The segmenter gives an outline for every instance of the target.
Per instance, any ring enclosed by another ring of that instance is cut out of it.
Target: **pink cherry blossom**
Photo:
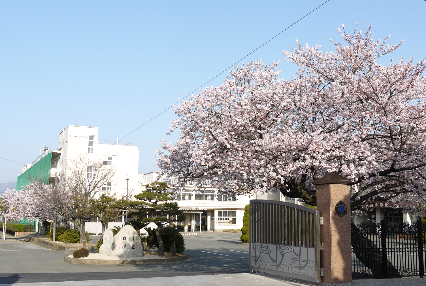
[[[337,171],[342,175],[350,178],[355,186],[352,198],[352,209],[360,209],[377,200],[411,201],[416,202],[425,200],[426,132],[425,95],[426,91],[426,80],[423,74],[426,67],[425,59],[417,63],[401,60],[384,65],[380,64],[383,56],[391,53],[401,46],[402,42],[391,46],[387,44],[388,36],[383,40],[373,40],[370,27],[363,33],[355,29],[352,34],[347,33],[343,25],[340,33],[344,43],[334,43],[336,52],[321,52],[319,46],[303,46],[297,42],[292,52],[284,52],[286,60],[301,67],[290,81],[279,78],[278,62],[266,65],[259,61],[236,67],[220,86],[207,88],[175,108],[178,118],[171,123],[170,132],[179,131],[179,138],[175,144],[161,140],[162,151],[158,151],[158,165],[164,175],[177,177],[183,185],[188,179],[202,184],[206,179],[219,190],[241,192],[277,190],[288,196],[301,198],[308,203],[315,204],[315,189],[312,182],[331,171]]]

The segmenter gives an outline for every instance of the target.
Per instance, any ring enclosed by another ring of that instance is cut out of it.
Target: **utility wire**
[[[9,159],[1,157],[0,158],[1,159],[12,162],[17,163],[19,164],[24,165],[24,163],[19,162]]]
[[[195,89],[183,98],[184,99],[188,98],[190,95],[196,92],[221,75],[231,69],[237,64],[273,40],[287,30],[317,10],[331,0],[327,0],[321,4],[287,27],[283,30],[255,49],[237,61],[209,80],[197,88]],[[175,106],[173,104],[162,111],[150,119],[121,138],[118,139],[121,140],[125,138],[133,133],[142,127],[146,125],[164,113]],[[175,104],[179,104],[178,100]]]
[[[292,27],[314,12],[327,3],[332,0],[326,0],[321,4],[291,24],[264,43],[231,65],[206,82],[195,89],[183,98],[184,99],[188,98],[192,94],[196,92],[223,74],[231,69],[240,62],[245,59],[258,50]],[[146,125],[167,111],[174,107],[174,103],[150,119],[145,122],[141,125],[119,139],[119,141],[127,137],[138,130]],[[22,163],[1,157],[0,158],[1,159],[21,164],[24,165]],[[175,104],[179,104],[178,100]]]

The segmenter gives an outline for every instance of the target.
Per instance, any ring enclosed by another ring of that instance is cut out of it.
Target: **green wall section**
[[[37,181],[45,184],[49,184],[50,169],[51,167],[52,153],[49,153],[42,158],[22,174],[18,176],[17,183],[17,190],[19,190],[33,181]]]

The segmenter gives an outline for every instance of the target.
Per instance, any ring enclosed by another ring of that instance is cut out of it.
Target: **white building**
[[[138,176],[139,150],[137,146],[128,146],[116,144],[103,144],[99,142],[98,127],[68,125],[59,135],[59,145],[57,150],[50,151],[46,147],[41,156],[31,164],[28,164],[23,167],[21,176],[25,179],[23,185],[31,180],[31,174],[35,173],[33,169],[35,169],[37,162],[44,160],[45,161],[48,156],[50,160],[50,167],[49,179],[57,177],[71,164],[80,158],[87,158],[87,169],[90,173],[90,166],[91,162],[101,161],[105,165],[110,165],[114,167],[115,173],[111,180],[104,185],[103,189],[106,190],[120,198],[127,196],[127,182],[130,193],[135,193],[138,188]],[[45,166],[48,162],[43,162]],[[19,176],[18,178],[18,186],[19,184]]]
[[[176,192],[175,201],[183,212],[186,218],[183,224],[184,231],[198,231],[202,230],[213,231],[238,230],[243,227],[243,218],[245,206],[249,204],[250,199],[259,199],[280,200],[282,196],[276,193],[270,194],[254,195],[250,196],[246,195],[241,195],[231,196],[218,193],[216,189],[209,187],[198,188],[192,184],[188,184],[183,188]],[[173,178],[159,178],[156,172],[145,174],[139,174],[139,181],[141,185],[146,185],[152,182],[157,181],[167,182],[168,186],[172,186],[176,183]]]

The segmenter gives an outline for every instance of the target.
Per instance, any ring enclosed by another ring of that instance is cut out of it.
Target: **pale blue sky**
[[[0,183],[15,181],[22,167],[20,163],[29,163],[36,159],[43,144],[53,149],[58,148],[58,134],[69,124],[98,126],[100,141],[115,142],[117,137],[121,138],[193,91],[326,0],[288,1],[216,1],[0,1],[0,72],[1,124],[0,157],[12,160],[18,163],[0,159]],[[374,39],[391,36],[389,43],[396,44],[403,38],[406,42],[392,57],[414,58],[417,62],[426,56],[426,2],[422,0],[388,1],[366,1],[331,0],[316,11],[246,58],[244,62],[261,59],[266,63],[284,58],[282,52],[294,44],[296,37],[303,44],[321,44],[323,50],[333,50],[329,38],[340,40],[336,30],[343,22],[349,31],[358,23],[362,31],[372,24]],[[140,148],[140,173],[154,172],[156,151],[160,139],[173,140],[177,137],[166,136],[169,122],[173,120],[173,112],[169,110],[123,139],[123,143],[130,142]],[[283,77],[290,78],[296,67],[284,61],[280,64]],[[223,74],[207,85],[220,85],[227,74]]]

